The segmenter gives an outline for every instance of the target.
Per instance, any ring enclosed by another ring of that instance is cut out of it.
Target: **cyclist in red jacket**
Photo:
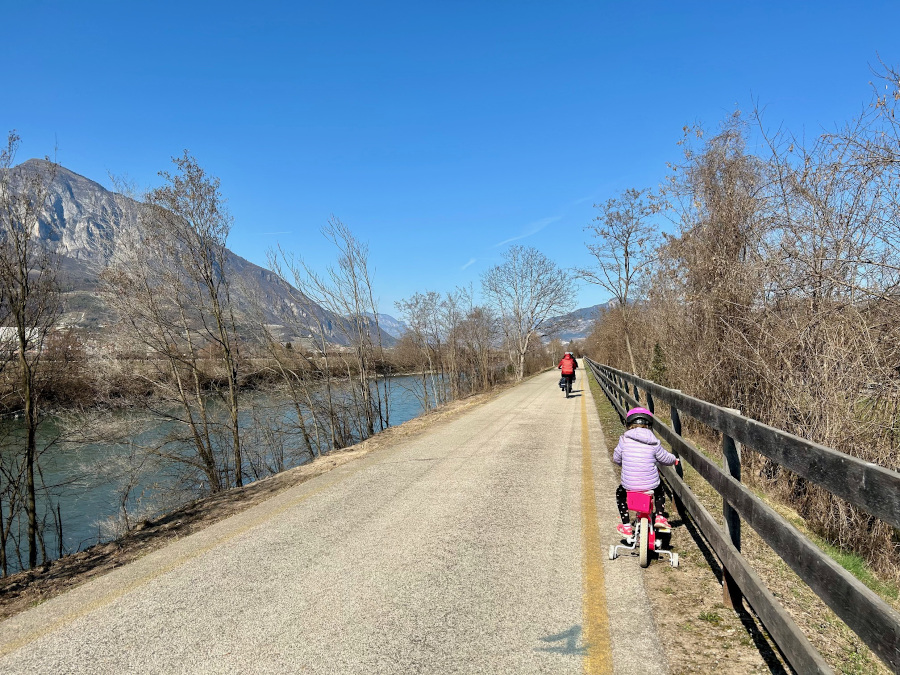
[[[575,379],[575,371],[578,367],[577,361],[571,352],[566,352],[562,359],[560,361],[558,366],[564,379],[566,379],[566,384],[570,393],[571,391],[572,384]]]

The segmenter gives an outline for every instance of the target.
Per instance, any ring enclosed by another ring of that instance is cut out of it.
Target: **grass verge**
[[[711,672],[790,672],[756,616],[750,610],[735,614],[721,604],[721,566],[692,522],[670,518],[673,527],[672,548],[678,551],[683,563],[678,570],[654,563],[643,573],[669,661],[676,673]],[[848,675],[870,675],[890,672],[864,644],[761,539],[750,527],[742,531],[742,552],[772,592],[784,606],[807,637],[836,672]],[[894,585],[877,578],[859,557],[828,545],[811,535],[799,515],[773,503],[764,494],[759,496],[880,596],[896,607],[898,592]],[[618,415],[592,376],[589,380],[610,454],[623,428]],[[684,464],[684,479],[700,501],[717,519],[721,527],[722,497],[688,465]],[[715,454],[692,438],[694,445],[713,459]],[[748,651],[759,653],[757,661],[748,655]],[[765,669],[757,670],[760,659]],[[673,614],[680,618],[673,622]]]

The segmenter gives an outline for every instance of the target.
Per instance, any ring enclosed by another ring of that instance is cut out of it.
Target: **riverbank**
[[[384,431],[351,447],[334,451],[303,465],[257,481],[241,488],[235,488],[197,500],[165,515],[143,522],[125,536],[52,561],[32,570],[20,572],[0,580],[0,620],[5,619],[171,543],[262,502],[285,490],[441,423],[448,421],[493,398],[514,384],[504,384],[491,391],[451,402]]]

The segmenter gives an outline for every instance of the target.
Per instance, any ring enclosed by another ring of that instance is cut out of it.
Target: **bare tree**
[[[29,167],[12,167],[21,138],[14,132],[9,132],[6,147],[0,150],[0,300],[3,310],[14,329],[14,349],[18,379],[18,397],[23,408],[26,436],[23,460],[25,513],[27,518],[28,564],[31,568],[37,564],[38,528],[35,475],[38,455],[36,435],[42,417],[38,408],[39,388],[37,374],[43,346],[60,312],[60,295],[57,280],[58,261],[53,251],[46,246],[39,236],[39,225],[45,215],[50,185],[56,175],[57,165],[47,159]]]
[[[442,339],[439,321],[439,316],[441,301],[440,295],[434,291],[413,294],[410,298],[399,301],[395,303],[408,329],[408,340],[412,341],[418,351],[422,390],[421,400],[425,410],[439,405],[444,400],[441,374],[443,370],[443,360]],[[429,379],[431,383],[431,393],[429,398]],[[437,383],[441,378],[441,386]]]
[[[587,248],[597,260],[597,267],[579,269],[580,276],[591,283],[598,284],[612,295],[622,316],[623,332],[632,372],[638,374],[631,342],[630,312],[635,289],[654,257],[655,245],[658,240],[657,227],[649,220],[658,210],[655,200],[646,190],[630,189],[602,204],[594,205],[601,212],[587,228],[596,241],[586,243]]]
[[[226,370],[228,389],[226,400],[229,409],[233,459],[234,485],[243,485],[239,420],[238,358],[235,320],[227,275],[228,255],[226,244],[232,222],[221,195],[219,179],[209,175],[186,150],[182,157],[172,159],[177,169],[174,173],[161,172],[166,184],[148,194],[150,228],[161,236],[173,237],[176,246],[170,248],[180,269],[185,270],[193,287],[193,294],[202,304],[197,316],[203,335],[213,345]]]
[[[442,371],[446,371],[449,387],[449,395],[452,400],[461,397],[463,385],[470,379],[464,376],[464,356],[463,329],[464,315],[463,310],[465,297],[463,290],[457,289],[446,294],[441,304],[440,323],[446,347],[446,356],[442,361],[446,364]]]
[[[287,435],[299,435],[309,456],[314,458],[330,448],[342,445],[335,439],[338,428],[332,390],[329,363],[330,346],[324,338],[323,311],[301,292],[283,280],[287,274],[303,281],[303,272],[288,253],[273,250],[268,252],[270,269],[281,279],[286,297],[283,301],[275,303],[257,293],[247,292],[247,296],[254,297],[252,322],[258,343],[264,356],[262,368],[283,387],[295,419],[278,423]],[[278,323],[268,323],[273,316]],[[326,396],[320,395],[323,388]]]
[[[474,305],[472,289],[466,289],[462,295],[462,301],[467,309],[460,330],[467,366],[466,378],[472,390],[478,389],[487,390],[494,384],[499,367],[494,346],[499,337],[498,321],[490,308]]]
[[[324,382],[331,448],[339,448],[388,427],[390,420],[390,380],[384,371],[385,358],[367,246],[356,238],[348,227],[333,216],[321,232],[338,251],[337,263],[320,273],[307,263],[282,250],[269,254],[270,264],[283,279],[286,271],[293,285],[291,306],[280,309],[284,320],[300,332],[310,332],[309,340],[320,364]],[[341,369],[345,386],[335,374]],[[339,348],[335,343],[349,348]]]
[[[542,336],[544,326],[550,317],[569,311],[574,304],[574,282],[564,271],[542,253],[533,247],[511,246],[503,255],[504,261],[486,272],[482,278],[482,288],[485,296],[496,309],[501,323],[511,361],[515,369],[516,382],[524,377],[525,359],[531,344]]]
[[[886,94],[879,87],[872,105],[858,118],[834,131],[809,140],[781,132],[769,134],[760,121],[761,153],[748,151],[750,129],[736,113],[697,148],[688,147],[664,193],[677,230],[659,248],[636,311],[629,317],[632,353],[624,348],[622,315],[614,310],[603,315],[591,339],[591,348],[621,367],[630,362],[690,394],[743,411],[748,416],[892,469],[897,467],[900,345],[898,216],[900,212],[900,168],[895,103],[900,98],[897,73],[888,74]],[[747,480],[794,507],[820,535],[862,553],[883,572],[896,579],[899,547],[894,530],[747,449]]]
[[[137,374],[153,388],[156,397],[165,403],[155,412],[187,433],[176,433],[169,441],[190,443],[197,452],[193,456],[160,447],[158,453],[203,471],[212,491],[244,483],[239,423],[238,344],[227,270],[229,265],[226,241],[232,223],[220,193],[218,178],[210,177],[187,152],[173,160],[176,171],[160,173],[166,183],[148,194],[140,212],[140,232],[104,275],[107,300],[121,318],[125,336],[145,350],[147,358]],[[221,421],[212,401],[218,397],[227,411],[227,420]],[[224,390],[218,384],[223,378],[227,384]],[[225,443],[230,447],[227,453],[222,452]]]
[[[384,362],[383,346],[368,256],[368,245],[355,237],[349,227],[333,216],[323,230],[324,236],[331,241],[339,253],[337,265],[329,267],[326,281],[314,274],[310,274],[311,279],[318,280],[317,287],[326,307],[342,318],[336,325],[349,342],[355,354],[363,416],[366,424],[366,435],[373,435],[377,423],[381,431],[389,425],[389,413],[388,378],[379,377],[378,365]]]

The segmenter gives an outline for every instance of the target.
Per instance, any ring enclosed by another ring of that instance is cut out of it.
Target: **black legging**
[[[623,524],[630,524],[630,519],[627,504],[627,492],[621,484],[616,491],[616,500],[619,513]],[[665,493],[661,484],[654,489],[654,502],[656,513],[667,517],[665,510]]]

